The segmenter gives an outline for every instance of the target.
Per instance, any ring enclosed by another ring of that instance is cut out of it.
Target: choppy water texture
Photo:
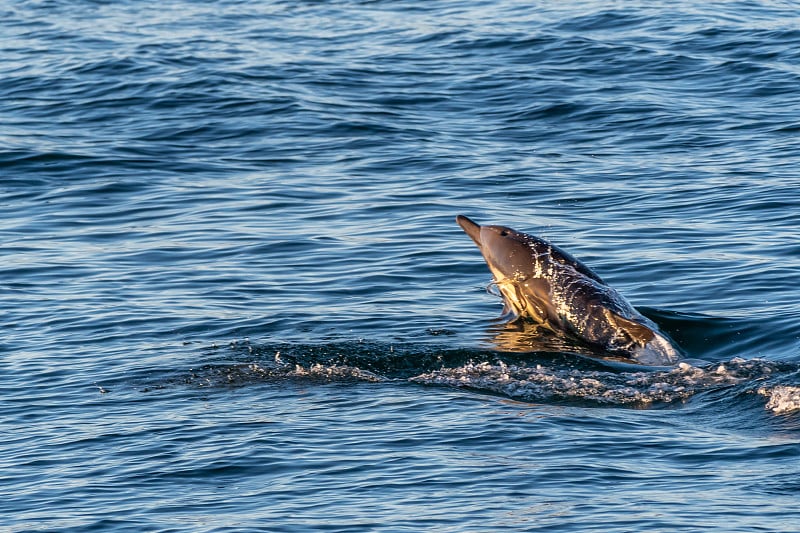
[[[797,4],[778,2],[670,2],[630,3],[478,1],[187,2],[49,1],[0,1],[0,309],[2,313],[0,400],[0,527],[6,531],[164,530],[177,531],[800,531],[800,310],[798,220],[800,204],[800,34]],[[479,252],[452,219],[459,213],[548,238],[588,264],[681,345],[687,359],[675,368],[647,368],[585,357],[559,339],[542,339],[497,323],[502,303],[483,289],[491,278]]]

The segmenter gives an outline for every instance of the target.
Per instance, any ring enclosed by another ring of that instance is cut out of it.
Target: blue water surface
[[[734,531],[800,531],[800,243],[800,19],[795,2],[524,2],[513,0],[254,2],[0,0],[0,473],[0,529],[7,531]],[[679,343],[687,358],[676,368],[643,368],[547,348],[497,321],[502,302],[484,290],[491,277],[476,247],[453,221],[458,213],[548,238],[588,264]]]

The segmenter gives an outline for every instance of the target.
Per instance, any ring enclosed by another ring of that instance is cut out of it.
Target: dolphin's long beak
[[[479,247],[481,247],[481,237],[480,239],[481,226],[473,221],[467,217],[463,215],[459,215],[456,217],[456,221],[467,234],[476,244]]]

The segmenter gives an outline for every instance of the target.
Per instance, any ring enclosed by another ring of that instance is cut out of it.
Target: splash
[[[374,373],[354,366],[336,364],[328,365],[317,363],[306,365],[291,363],[277,365],[253,362],[244,364],[205,365],[197,369],[193,369],[189,373],[173,381],[197,387],[239,387],[261,382],[278,381],[297,381],[317,383],[376,382],[385,381],[385,378]]]
[[[486,362],[430,372],[411,378],[412,382],[469,388],[503,395],[517,400],[538,402],[561,401],[610,405],[651,405],[657,403],[670,403],[687,399],[701,389],[711,386],[721,386],[736,383],[739,379],[728,373],[715,370],[710,371],[684,364],[670,371],[658,372],[647,371],[637,372],[610,372],[555,368],[542,365],[529,366],[507,365],[501,361],[493,364]]]
[[[412,377],[411,381],[424,384],[450,386],[488,392],[527,402],[561,402],[610,406],[635,406],[642,407],[686,401],[696,394],[765,379],[777,370],[777,364],[759,360],[746,360],[737,358],[725,363],[698,367],[684,362],[671,369],[614,372],[560,367],[538,364],[533,366],[508,364],[501,361],[493,362],[470,363],[456,368],[444,368]],[[779,413],[800,408],[800,387],[776,387],[772,389],[761,388],[772,393],[767,408]]]
[[[776,414],[786,414],[800,411],[800,387],[796,386],[789,386],[779,385],[774,387],[762,387],[758,389],[758,393],[769,398],[765,406],[766,409]]]

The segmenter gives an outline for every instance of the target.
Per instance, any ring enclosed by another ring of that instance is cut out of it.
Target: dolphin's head
[[[541,251],[537,248],[542,245],[542,241],[537,240],[528,235],[503,226],[492,225],[482,226],[463,215],[457,215],[456,221],[472,240],[476,243],[494,276],[496,281],[509,280],[520,281],[531,277],[534,263],[532,259]]]
[[[525,316],[543,324],[549,316],[553,316],[554,312],[547,296],[549,285],[537,270],[542,268],[542,262],[537,261],[537,256],[546,251],[547,243],[507,227],[494,225],[482,226],[465,216],[458,215],[456,221],[479,248],[494,278],[492,285],[498,289],[506,305],[505,314],[516,316]]]

